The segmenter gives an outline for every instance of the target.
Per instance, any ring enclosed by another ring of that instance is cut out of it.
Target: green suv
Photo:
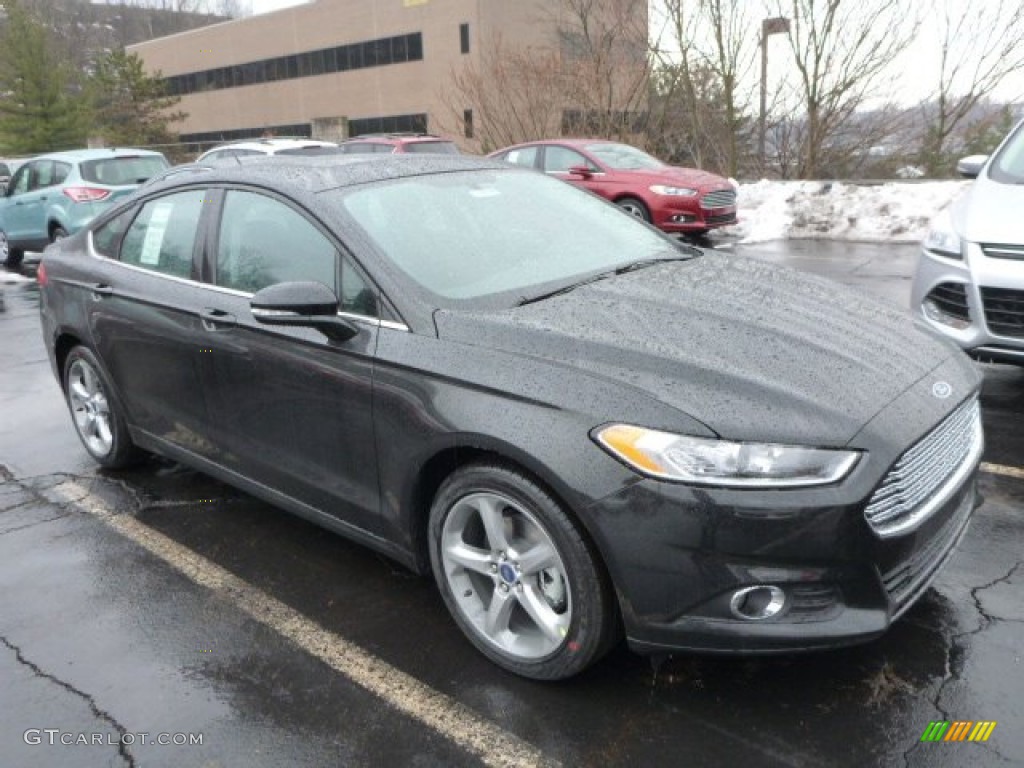
[[[78,231],[113,202],[132,193],[140,184],[168,167],[167,159],[161,153],[140,149],[85,149],[41,155],[25,162],[11,177],[0,203],[0,260],[9,268],[20,266],[26,250],[41,251],[47,244]]]

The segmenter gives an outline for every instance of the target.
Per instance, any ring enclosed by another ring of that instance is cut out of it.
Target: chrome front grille
[[[994,258],[1024,260],[1024,245],[1008,244],[981,244],[981,248],[986,257]]]
[[[866,519],[876,533],[883,537],[893,536],[913,530],[947,500],[949,496],[972,469],[982,450],[983,437],[978,399],[974,396],[960,406],[937,427],[903,454],[893,466],[871,498],[865,510]]]
[[[735,206],[737,196],[735,190],[719,190],[704,195],[701,199],[701,207],[704,209],[710,209]]]

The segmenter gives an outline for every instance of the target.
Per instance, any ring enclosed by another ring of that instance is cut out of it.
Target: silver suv
[[[923,243],[912,291],[912,310],[978,360],[1024,364],[1024,120],[1015,127],[991,156],[973,156],[962,159],[956,167],[962,176],[976,179],[969,189],[935,218]]]

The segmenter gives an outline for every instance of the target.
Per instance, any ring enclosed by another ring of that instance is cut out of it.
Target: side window
[[[560,146],[548,145],[545,150],[544,157],[544,171],[550,173],[567,173],[570,168],[576,166],[585,166],[594,169],[592,164],[588,162],[584,156],[573,150]]]
[[[30,186],[31,189],[38,189],[48,187],[54,185],[54,162],[51,160],[42,160],[35,163],[36,172],[34,181]]]
[[[93,231],[92,238],[94,250],[101,255],[108,258],[116,259],[118,246],[122,237],[127,230],[137,209],[132,208],[104,224]]]
[[[33,163],[29,163],[20,167],[16,172],[10,183],[12,194],[21,194],[26,193],[29,189],[29,185]]]
[[[132,223],[122,241],[120,256],[122,262],[169,275],[185,278],[191,277],[194,245],[199,222],[206,197],[205,190],[190,190],[169,195],[147,202]]]
[[[218,285],[252,294],[270,285],[292,281],[319,281],[337,293],[336,250],[327,238],[301,214],[279,201],[261,194],[232,190],[226,194],[218,242],[216,280]]]
[[[501,159],[506,162],[516,165],[533,168],[536,164],[536,160],[538,152],[538,147],[533,146],[510,150]]]
[[[64,183],[68,176],[71,168],[70,164],[61,162],[54,162],[54,175],[52,183],[56,185]]]

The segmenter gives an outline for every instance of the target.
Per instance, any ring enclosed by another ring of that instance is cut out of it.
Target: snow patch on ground
[[[21,273],[5,271],[0,266],[0,286],[5,285],[11,285],[35,282],[35,278],[22,275]]]
[[[971,181],[941,181],[914,183],[895,182],[875,185],[857,185],[838,182],[806,181],[784,182],[764,180],[740,185],[738,199],[740,223],[721,231],[749,243],[791,238],[889,242],[917,242],[923,239],[932,217],[970,186]]]

